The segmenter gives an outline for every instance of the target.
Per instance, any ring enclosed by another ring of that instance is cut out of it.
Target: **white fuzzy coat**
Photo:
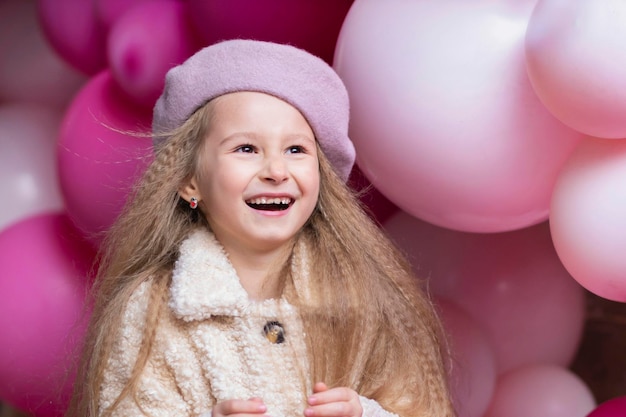
[[[114,417],[190,417],[209,415],[214,404],[229,399],[262,398],[268,408],[267,414],[273,417],[302,417],[306,404],[306,395],[311,393],[307,375],[306,348],[301,324],[295,308],[284,300],[251,301],[241,285],[234,269],[221,246],[208,231],[196,231],[182,244],[180,256],[175,266],[170,294],[169,311],[158,325],[155,344],[141,378],[137,399],[125,398],[114,413]],[[148,301],[149,283],[138,288],[128,305],[112,356],[108,363],[101,392],[101,409],[106,409],[118,396],[132,369],[139,347]],[[263,327],[269,321],[279,321],[285,329],[285,342],[278,344],[272,343],[264,336]],[[390,417],[394,414],[384,411],[376,401],[361,397],[365,417]]]

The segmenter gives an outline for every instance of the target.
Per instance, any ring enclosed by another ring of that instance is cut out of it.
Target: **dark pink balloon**
[[[92,75],[106,67],[105,43],[106,33],[96,17],[93,1],[77,0],[38,0],[38,13],[42,28],[48,40],[54,49],[72,66],[88,75]]]
[[[128,194],[137,178],[144,170],[152,155],[152,142],[150,138],[136,135],[150,131],[151,112],[133,104],[114,82],[109,71],[104,71],[89,81],[70,105],[61,126],[58,145],[59,176],[61,189],[69,216],[79,228],[91,241],[99,242],[98,233],[107,230],[119,214]]]
[[[116,21],[128,11],[136,5],[150,0],[92,0],[95,10],[96,15],[101,25],[108,31]]]
[[[166,72],[173,66],[181,63],[200,47],[200,42],[191,28],[190,19],[187,4],[176,0],[153,0],[140,3],[128,10],[114,23],[109,34],[107,47],[110,71],[117,82],[127,94],[140,104],[152,107],[162,91]]]
[[[88,275],[94,256],[89,244],[85,244],[66,216],[60,213],[48,213],[25,219],[0,232],[0,293],[2,297],[0,304],[0,332],[2,339],[0,346],[0,398],[17,408],[38,416],[62,416],[68,402],[72,387],[76,361],[86,326],[89,310],[86,306],[86,294],[89,284]]]
[[[458,417],[481,417],[487,409],[495,389],[497,373],[494,351],[485,333],[470,315],[454,303],[439,299],[436,303],[439,308],[446,332],[449,338],[451,354],[449,369],[449,384]]]
[[[626,416],[626,396],[621,396],[606,401],[602,403],[591,412],[586,417],[622,417]]]
[[[582,336],[585,314],[584,290],[565,269],[555,251],[547,223],[511,232],[487,234],[457,232],[431,225],[401,212],[385,222],[385,228],[409,256],[417,274],[429,278],[429,287],[436,296],[453,302],[465,310],[484,330],[494,350],[499,373],[527,364],[541,363],[568,366],[576,354]]]
[[[352,4],[352,0],[213,0],[189,0],[194,26],[207,44],[229,38],[249,38],[293,44],[309,51],[332,63],[336,42],[345,17]]]

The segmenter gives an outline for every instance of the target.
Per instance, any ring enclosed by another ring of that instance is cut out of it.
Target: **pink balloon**
[[[135,132],[150,132],[151,112],[141,107],[133,106],[116,84],[107,70],[90,80],[74,99],[69,108],[62,123],[58,146],[59,175],[62,192],[69,216],[91,241],[99,242],[99,233],[108,229],[119,213],[133,184],[146,167],[152,155],[152,142],[150,138],[133,136]]]
[[[123,90],[137,102],[152,107],[163,89],[166,71],[173,66],[181,63],[195,52],[200,45],[191,29],[190,18],[186,3],[175,0],[153,0],[138,4],[129,10],[114,23],[108,38],[108,56],[111,73]]]
[[[51,211],[60,211],[64,207],[58,180],[56,165],[56,140],[62,115],[59,111],[46,107],[30,104],[8,104],[0,107],[0,195],[4,196],[0,201],[0,230],[17,221],[33,215]]]
[[[93,75],[106,67],[106,59],[105,44],[106,32],[97,19],[93,2],[82,0],[37,0],[39,19],[43,30],[47,39],[60,56],[64,58],[70,65],[88,75]]]
[[[341,26],[353,0],[215,0],[211,1],[199,0],[188,0],[195,29],[208,45],[220,40],[231,38],[251,38],[284,43],[289,43],[312,52],[328,62],[332,63],[335,46]]]
[[[474,320],[464,311],[453,303],[443,300],[436,300],[441,314],[445,329],[449,336],[452,359],[449,374],[449,383],[458,417],[481,417],[486,410],[492,398],[495,387],[497,373],[494,352],[484,332]]]
[[[401,212],[387,221],[384,226],[390,235],[410,257],[417,274],[429,279],[429,287],[433,294],[454,303],[465,310],[484,330],[495,353],[498,372],[501,373],[519,366],[536,363],[544,363],[566,366],[573,360],[581,340],[585,315],[585,300],[583,288],[570,276],[561,263],[553,247],[547,223],[511,232],[495,234],[477,234],[458,232],[433,226]]]
[[[529,22],[526,37],[526,50],[528,74],[535,90],[542,102],[556,117],[569,126],[589,135],[606,138],[626,138],[626,78],[623,71],[626,66],[626,49],[623,44],[626,37],[626,2],[610,0],[539,0]]]
[[[13,0],[2,0],[0,4],[0,40],[0,77],[0,101],[15,101],[33,103],[59,108],[65,107],[75,93],[85,81],[84,76],[73,69],[55,53],[49,45],[41,32],[37,17],[36,5],[35,1]]]
[[[0,332],[2,339],[0,346],[0,398],[17,408],[32,413],[36,416],[62,416],[71,392],[76,363],[89,312],[85,306],[86,294],[89,281],[87,276],[94,254],[82,240],[64,214],[48,213],[26,219],[4,230],[0,235],[0,292],[2,299],[0,306]]]
[[[595,406],[595,400],[592,393],[585,383],[577,376],[567,369],[551,365],[529,365],[511,371],[501,376],[497,383],[494,397],[489,409],[483,417],[527,417],[531,416],[552,417],[585,417]]]
[[[352,102],[350,135],[356,146],[359,166],[377,189],[403,210],[431,223],[453,229],[472,232],[498,232],[518,229],[547,220],[552,187],[560,167],[582,135],[566,127],[551,115],[536,97],[526,74],[524,56],[524,37],[527,22],[536,0],[505,1],[417,0],[360,0],[353,5],[342,27],[335,58],[335,67],[346,83]]]
[[[611,399],[602,403],[590,413],[587,417],[622,417],[626,415],[626,396],[622,396]]]
[[[590,139],[582,143],[564,167],[558,178],[552,199],[550,221],[552,234],[558,255],[569,272],[583,287],[604,298],[626,303],[626,140]]]
[[[152,0],[92,0],[98,20],[107,33],[115,22],[129,10],[138,4]]]

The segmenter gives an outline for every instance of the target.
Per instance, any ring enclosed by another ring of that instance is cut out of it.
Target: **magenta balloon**
[[[359,166],[377,189],[404,211],[438,226],[470,232],[500,232],[518,229],[547,220],[552,188],[560,167],[581,138],[581,134],[566,127],[550,114],[536,97],[526,74],[524,58],[524,39],[526,26],[536,0],[505,1],[423,0],[362,0],[354,3],[344,23],[337,45],[335,67],[346,83],[352,102],[350,133],[356,147]]]
[[[0,195],[4,196],[0,201],[0,230],[17,221],[44,212],[62,210],[64,206],[58,182],[56,164],[56,139],[61,121],[62,113],[53,109],[39,105],[14,103],[0,106]]]
[[[99,22],[96,16],[93,2],[82,0],[37,0],[39,18],[44,34],[54,49],[72,66],[88,75],[92,75],[105,68],[106,64],[105,42],[106,32]]]
[[[34,103],[57,108],[64,108],[69,102],[71,98],[85,81],[85,77],[67,64],[51,47],[41,32],[37,16],[36,2],[19,0],[2,0],[0,4],[0,39],[4,40],[0,44],[0,101],[12,102],[16,101]]]
[[[0,292],[2,299],[0,306],[0,332],[2,339],[0,346],[0,398],[17,408],[32,413],[36,416],[61,416],[68,403],[77,359],[89,312],[85,305],[89,269],[94,257],[89,245],[84,243],[65,215],[58,213],[47,213],[20,221],[0,233]]]
[[[154,0],[138,4],[129,10],[115,22],[110,32],[108,40],[108,56],[111,73],[123,90],[136,101],[151,108],[163,89],[165,74],[173,66],[181,63],[198,49],[200,44],[191,29],[190,20],[187,4],[176,0]]]
[[[588,413],[587,417],[622,417],[626,416],[626,396],[619,397],[613,398],[602,403],[589,414]]]
[[[134,133],[150,132],[151,113],[141,107],[133,106],[130,101],[116,85],[108,70],[91,79],[79,93],[69,107],[62,123],[58,146],[59,176],[63,196],[69,216],[86,236],[95,242],[99,241],[98,233],[107,230],[116,218],[125,202],[127,196],[137,178],[144,170],[152,155],[152,143],[150,138],[133,136]]]
[[[497,372],[494,352],[484,332],[480,327],[468,314],[455,304],[444,300],[437,300],[436,304],[440,310],[445,329],[448,335],[452,355],[449,374],[449,383],[458,417],[481,417],[486,410],[492,398],[495,388]]]
[[[200,0],[188,0],[195,29],[208,45],[220,40],[231,38],[251,38],[284,43],[289,43],[309,51],[332,63],[337,38],[346,15],[352,4],[353,0],[216,0],[209,1]]]
[[[528,73],[534,89],[544,105],[565,124],[588,135],[606,138],[626,138],[626,78],[623,71],[626,66],[626,49],[623,44],[626,37],[626,2],[611,0],[539,0],[529,22],[526,37],[526,52]]]
[[[568,369],[552,365],[542,365],[538,364],[523,367],[510,371],[499,378],[491,405],[483,417],[528,417],[532,416],[551,417],[583,417],[595,407],[595,400],[588,386],[576,375]]]
[[[566,271],[555,252],[547,223],[511,232],[494,234],[477,234],[457,232],[431,225],[402,212],[387,221],[384,227],[410,257],[416,271],[422,277],[429,277],[429,288],[436,296],[453,302],[465,310],[484,330],[495,353],[498,372],[501,373],[519,366],[536,363],[548,363],[563,366],[569,365],[575,356],[582,336],[585,314],[584,290]]]
[[[150,0],[92,0],[95,8],[95,12],[98,20],[102,26],[108,32],[115,22],[129,10],[136,5]]]
[[[566,268],[581,285],[598,296],[615,301],[626,302],[626,140],[594,139],[590,138],[582,143],[576,150],[559,175],[552,198],[550,220],[551,230],[557,253]]]

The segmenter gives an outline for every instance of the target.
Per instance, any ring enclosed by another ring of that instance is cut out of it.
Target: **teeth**
[[[287,205],[291,203],[291,198],[272,198],[260,197],[262,198],[258,198],[247,200],[247,203],[259,205],[260,204],[282,204]]]

